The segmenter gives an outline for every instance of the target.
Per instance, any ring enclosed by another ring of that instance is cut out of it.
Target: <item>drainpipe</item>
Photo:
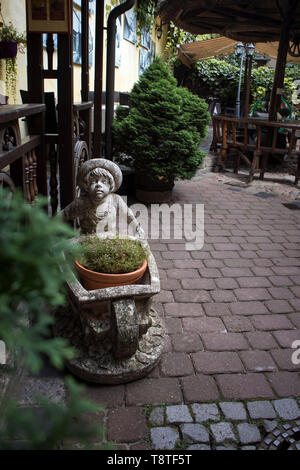
[[[107,25],[107,54],[106,77],[106,102],[105,125],[106,158],[110,160],[112,159],[112,127],[114,115],[114,96],[115,70],[115,53],[116,31],[116,21],[119,16],[132,8],[137,0],[127,0],[126,2],[114,8],[109,15]]]

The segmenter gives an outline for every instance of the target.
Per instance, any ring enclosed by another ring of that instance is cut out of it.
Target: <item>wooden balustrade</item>
[[[248,182],[252,181],[255,173],[259,173],[262,180],[267,169],[268,158],[271,154],[277,159],[282,162],[285,155],[289,157],[295,157],[297,161],[297,165],[296,169],[291,165],[285,162],[285,164],[295,174],[295,184],[298,183],[300,172],[300,151],[297,147],[297,139],[300,139],[300,122],[295,121],[285,122],[271,122],[254,118],[244,118],[240,119],[221,115],[213,116],[213,138],[210,150],[215,151],[220,147],[218,158],[215,170],[218,171],[225,167],[228,156],[228,152],[232,149],[236,149],[235,173],[239,171],[241,158],[249,167],[249,173]],[[252,161],[250,161],[249,155],[245,155],[246,151],[252,151]],[[281,135],[283,138],[283,146],[279,142]]]
[[[24,105],[7,105],[0,108],[0,184],[8,186],[12,189],[18,187],[23,191],[24,197],[29,203],[33,203],[38,193],[39,180],[42,181],[47,177],[43,174],[45,168],[40,164],[42,137],[41,135],[29,135],[22,139],[19,126],[19,119],[23,117],[30,119],[41,119],[41,114],[45,109],[45,105],[41,104],[26,104]]]

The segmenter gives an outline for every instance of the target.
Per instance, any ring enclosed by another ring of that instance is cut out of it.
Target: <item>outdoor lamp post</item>
[[[236,118],[240,118],[240,100],[241,84],[242,74],[243,62],[245,55],[249,58],[253,56],[255,49],[253,44],[252,43],[245,46],[242,42],[237,43],[237,44],[235,48],[235,54],[236,56],[241,58],[240,67],[239,79],[237,95],[235,109],[235,116]]]

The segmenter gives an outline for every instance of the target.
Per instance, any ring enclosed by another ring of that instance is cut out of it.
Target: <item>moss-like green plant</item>
[[[84,238],[81,243],[83,251],[79,259],[80,264],[90,270],[102,273],[119,274],[132,272],[140,268],[146,256],[145,251],[141,245],[137,240],[132,240],[124,238],[100,239],[96,236]]]
[[[130,108],[118,107],[113,129],[114,154],[120,162],[125,162],[130,166],[145,172],[154,179],[158,175],[168,180],[176,177],[181,178],[191,178],[201,163],[205,154],[199,150],[199,144],[206,135],[209,118],[207,103],[187,90],[178,87],[167,66],[157,57],[134,86],[129,96]]]

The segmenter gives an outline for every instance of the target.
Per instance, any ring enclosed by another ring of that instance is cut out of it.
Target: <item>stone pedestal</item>
[[[76,357],[67,361],[67,366],[72,373],[85,380],[98,383],[111,384],[125,383],[143,377],[153,369],[159,360],[164,348],[164,328],[159,317],[151,305],[153,296],[160,291],[160,286],[157,266],[150,249],[147,256],[148,266],[146,272],[138,284],[87,291],[77,279],[67,285],[68,289],[68,306],[58,309],[55,314],[56,318],[54,330],[55,335],[68,339],[70,343],[76,350]]]
[[[102,352],[89,352],[85,345],[83,331],[81,326],[70,308],[63,308],[57,311],[55,330],[56,334],[69,340],[77,352],[77,356],[73,359],[67,361],[67,367],[73,374],[87,381],[105,384],[120,384],[136,380],[145,376],[155,367],[159,360],[163,350],[164,344],[164,329],[158,316],[154,309],[151,309],[149,317],[152,321],[152,325],[138,343],[137,348],[134,354],[126,359],[116,359],[112,351],[105,351],[105,344]]]

